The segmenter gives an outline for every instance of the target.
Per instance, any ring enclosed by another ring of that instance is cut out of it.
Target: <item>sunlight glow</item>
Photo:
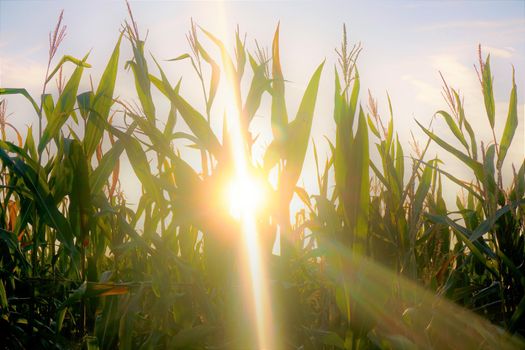
[[[245,248],[243,258],[248,263],[249,269],[247,272],[251,286],[248,295],[252,295],[248,303],[254,306],[255,324],[259,349],[272,349],[271,318],[270,303],[266,281],[266,275],[262,260],[259,238],[256,225],[257,210],[260,206],[264,198],[261,184],[257,183],[249,174],[244,142],[240,127],[239,114],[231,107],[227,114],[230,127],[229,132],[232,139],[232,148],[235,164],[235,179],[229,186],[230,211],[231,215],[241,221],[243,243]]]
[[[249,266],[248,275],[250,283],[249,292],[245,295],[251,295],[249,302],[254,308],[255,322],[258,349],[272,349],[271,318],[270,303],[266,281],[266,275],[261,256],[259,237],[256,225],[257,210],[261,205],[264,198],[262,186],[250,176],[248,169],[248,162],[239,119],[239,114],[235,108],[228,108],[227,115],[230,135],[232,140],[232,149],[235,166],[235,178],[228,189],[231,215],[241,221],[243,243],[245,248],[243,258]]]
[[[250,177],[246,176],[235,180],[230,183],[227,194],[230,214],[237,220],[241,219],[243,210],[252,213],[256,213],[261,206],[264,200],[264,193],[262,189],[262,184]]]
[[[230,200],[230,213],[241,221],[243,246],[243,257],[249,268],[246,272],[246,280],[250,281],[250,285],[245,294],[249,305],[253,305],[254,320],[253,321],[257,336],[257,348],[262,349],[274,349],[274,343],[271,318],[271,308],[265,268],[262,257],[260,239],[257,230],[256,218],[257,210],[264,198],[262,188],[251,176],[249,170],[249,156],[244,138],[240,120],[241,98],[235,85],[238,83],[236,73],[230,65],[224,64],[228,85],[226,91],[225,102],[228,131],[231,141],[231,149],[233,156],[235,171],[234,179],[228,189]],[[218,18],[222,21],[222,36],[226,47],[230,47],[226,27],[226,12],[221,1]]]

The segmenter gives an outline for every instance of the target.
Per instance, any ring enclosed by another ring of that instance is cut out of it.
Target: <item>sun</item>
[[[226,196],[230,215],[239,221],[243,217],[255,215],[261,208],[265,200],[265,196],[262,182],[248,175],[244,176],[239,176],[228,184]]]

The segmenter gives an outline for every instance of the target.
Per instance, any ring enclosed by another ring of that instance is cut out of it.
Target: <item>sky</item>
[[[391,96],[396,129],[407,154],[411,131],[421,143],[424,137],[414,120],[428,126],[436,111],[447,107],[441,95],[441,71],[450,86],[458,88],[464,97],[466,114],[480,139],[488,142],[492,139],[474,66],[477,62],[477,45],[481,44],[484,55],[490,52],[494,82],[496,109],[496,134],[501,135],[506,119],[513,66],[517,73],[519,126],[506,161],[507,175],[511,162],[519,166],[525,155],[524,128],[525,46],[525,1],[239,1],[130,1],[142,35],[147,32],[146,50],[160,60],[172,83],[183,77],[181,94],[192,103],[203,106],[195,76],[188,63],[166,61],[190,50],[186,38],[191,18],[226,42],[231,42],[238,24],[241,33],[247,33],[247,48],[253,51],[255,38],[262,46],[270,47],[276,26],[280,22],[281,57],[287,92],[288,115],[294,117],[308,80],[318,65],[326,60],[319,91],[311,136],[323,156],[330,151],[324,137],[333,138],[335,127],[333,119],[334,68],[337,56],[334,49],[340,45],[343,23],[347,26],[350,44],[360,42],[363,48],[358,63],[361,80],[361,102],[366,109],[368,89],[378,102],[379,112],[385,121],[389,118],[387,93]],[[64,22],[67,26],[67,35],[54,60],[65,54],[82,57],[91,50],[88,62],[93,66],[86,74],[79,92],[89,89],[88,73],[96,80],[103,70],[118,37],[118,31],[128,14],[123,1],[0,1],[0,87],[26,87],[35,98],[39,95],[45,74],[48,49],[48,34],[54,27],[60,10],[64,8]],[[30,124],[37,125],[37,120],[29,105],[20,97],[8,97],[8,104],[11,122],[23,130]],[[131,101],[136,100],[131,73],[123,70],[124,62],[132,57],[127,43],[122,46],[117,92],[119,96]],[[267,95],[257,115],[254,128],[261,133],[254,153],[261,155],[269,141],[269,99]],[[437,148],[431,148],[432,156],[437,155],[444,160],[449,171],[468,180],[472,175],[466,168]],[[315,193],[315,177],[310,147],[301,182]],[[436,120],[432,125],[437,133],[457,146],[442,120]],[[124,181],[134,182],[131,169]],[[215,117],[215,126],[220,126],[222,121]],[[450,200],[456,195],[452,190]]]

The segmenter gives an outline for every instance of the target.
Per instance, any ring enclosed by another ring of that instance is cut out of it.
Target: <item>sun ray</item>
[[[259,237],[257,232],[256,213],[263,199],[262,187],[250,173],[246,145],[241,124],[239,108],[240,98],[237,94],[235,86],[236,77],[232,67],[224,63],[228,84],[225,101],[226,105],[226,115],[229,135],[231,140],[231,148],[234,164],[234,178],[228,190],[230,213],[241,221],[243,248],[243,259],[247,262],[249,269],[247,278],[250,282],[249,291],[246,295],[250,295],[249,305],[253,305],[255,318],[254,325],[257,336],[257,344],[259,349],[273,349],[274,344],[271,323],[271,309],[266,274],[261,253]],[[226,13],[223,2],[221,2],[219,18],[222,22],[222,37],[227,39],[226,30]],[[227,48],[229,43],[227,40],[224,43]]]

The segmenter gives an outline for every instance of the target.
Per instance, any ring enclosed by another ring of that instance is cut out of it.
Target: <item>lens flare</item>
[[[225,98],[226,116],[234,164],[234,179],[229,188],[230,210],[232,215],[240,220],[242,229],[243,253],[243,259],[247,264],[248,268],[246,280],[250,281],[250,285],[245,295],[249,296],[248,304],[253,306],[253,311],[248,313],[254,314],[254,326],[257,336],[257,348],[262,349],[274,349],[274,343],[271,319],[271,307],[265,269],[264,268],[256,222],[257,209],[264,197],[262,189],[251,176],[249,170],[249,162],[244,132],[240,118],[241,98],[239,94],[237,75],[231,63],[223,62],[228,85]],[[226,12],[221,1],[219,20],[222,20],[223,38],[227,38],[226,31]],[[224,41],[225,47],[229,46],[227,41]]]
[[[273,349],[272,343],[270,305],[266,275],[261,256],[259,237],[257,232],[256,221],[257,210],[260,206],[264,198],[262,186],[250,176],[240,126],[238,113],[234,113],[232,108],[229,113],[230,128],[229,132],[232,138],[232,150],[234,154],[235,166],[235,179],[228,188],[231,215],[241,221],[242,237],[244,248],[243,260],[247,262],[249,269],[247,273],[250,284],[250,291],[245,295],[252,295],[248,303],[254,307],[255,325],[258,341],[257,339],[258,349]]]
[[[247,211],[251,213],[256,213],[264,201],[264,193],[262,189],[262,184],[252,178],[247,176],[247,177],[237,179],[231,182],[228,188],[227,197],[228,195],[229,212],[237,220],[241,219],[242,213],[243,211]]]
[[[245,151],[245,143],[242,136],[239,119],[239,113],[232,107],[227,114],[230,127],[229,131],[232,141],[232,151],[234,156],[235,178],[229,186],[228,191],[230,211],[231,215],[241,221],[242,237],[244,248],[243,260],[247,262],[249,269],[247,273],[250,284],[250,291],[245,294],[251,296],[248,304],[253,305],[255,318],[254,322],[258,339],[257,343],[259,349],[273,349],[272,343],[270,305],[266,275],[261,256],[259,237],[257,232],[256,221],[257,210],[264,200],[264,194],[261,185],[250,176],[248,169],[248,163]]]

